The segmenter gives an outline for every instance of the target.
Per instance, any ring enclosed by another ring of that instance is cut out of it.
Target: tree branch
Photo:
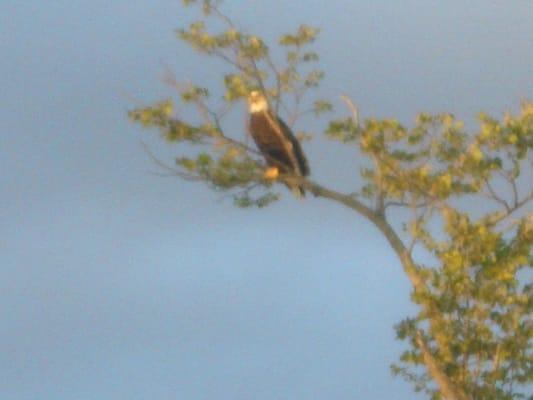
[[[444,373],[438,365],[435,359],[428,348],[421,331],[417,331],[415,340],[422,354],[424,361],[424,363],[427,367],[431,375],[435,380],[439,387],[443,396],[447,400],[469,400],[469,398],[464,391],[460,389],[457,385],[454,385]]]
[[[286,182],[296,183],[316,196],[326,198],[337,202],[344,205],[349,208],[354,210],[368,219],[381,231],[399,258],[410,281],[414,288],[415,292],[427,292],[428,289],[422,277],[416,264],[412,258],[411,253],[391,226],[384,217],[354,197],[340,193],[324,187],[312,181],[298,177],[288,176],[280,177]],[[445,373],[431,354],[421,336],[417,342],[423,354],[425,362],[429,373],[437,383],[441,392],[446,400],[469,400],[465,392],[456,385]],[[433,324],[437,324],[441,318],[435,304],[429,300],[428,308],[433,311],[436,316]]]
[[[372,222],[384,235],[393,249],[400,259],[409,278],[416,292],[417,291],[427,291],[427,288],[407,248],[397,234],[384,217],[354,197],[328,189],[310,180],[291,176],[292,177],[284,177],[285,181],[297,183],[316,196],[330,199],[342,204],[356,211]]]
[[[141,145],[146,153],[147,153],[150,159],[159,167],[167,172],[167,174],[157,174],[160,176],[177,176],[187,181],[202,181],[206,180],[199,176],[185,173],[167,164],[155,156],[146,143],[142,142],[141,141]]]

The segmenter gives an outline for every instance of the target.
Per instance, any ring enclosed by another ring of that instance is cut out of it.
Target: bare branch
[[[492,224],[496,225],[498,224],[526,205],[531,201],[533,200],[533,192],[531,192],[531,193],[520,200],[516,202],[515,206],[511,207],[507,211],[496,218],[492,219],[491,222]]]
[[[269,54],[268,52],[266,56],[266,61],[267,65],[271,68],[274,73],[276,81],[276,103],[274,108],[276,114],[279,114],[279,106],[282,105],[285,109],[286,107],[283,102],[281,96],[281,75],[278,68],[276,66]]]
[[[169,165],[161,160],[155,156],[146,143],[142,142],[141,141],[141,145],[146,153],[147,153],[150,159],[159,167],[168,172],[165,174],[157,174],[163,176],[176,176],[188,181],[201,181],[205,180],[201,177],[196,175],[184,173],[184,172],[176,168]]]
[[[406,273],[416,291],[426,291],[427,288],[419,272],[415,262],[411,257],[408,250],[398,235],[384,217],[354,197],[334,191],[302,177],[290,176],[285,175],[280,178],[287,182],[300,185],[304,188],[318,197],[322,197],[330,199],[340,203],[356,211],[371,221],[384,235],[393,249],[400,259]]]
[[[512,189],[513,197],[513,201],[514,207],[516,207],[518,203],[518,192],[516,183],[516,179],[512,178],[510,178],[510,181]]]
[[[489,192],[486,196],[491,199],[504,206],[508,213],[510,211],[510,207],[508,203],[505,200],[498,196],[492,187],[488,179],[486,179],[485,182],[487,188]]]
[[[343,102],[345,102],[345,103],[350,110],[352,114],[352,118],[358,128],[360,124],[359,117],[359,112],[358,108],[347,95],[341,95],[340,97]]]

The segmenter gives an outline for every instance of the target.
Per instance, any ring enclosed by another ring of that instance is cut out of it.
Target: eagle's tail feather
[[[296,185],[292,185],[290,186],[288,185],[289,188],[293,194],[297,199],[301,199],[305,197],[305,191],[303,187]]]

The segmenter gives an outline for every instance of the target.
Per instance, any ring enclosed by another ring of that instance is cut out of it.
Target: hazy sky
[[[407,280],[387,245],[367,222],[341,206],[310,198],[300,202],[289,197],[265,210],[241,210],[201,186],[149,174],[154,169],[139,143],[144,139],[165,158],[179,153],[178,148],[162,146],[152,133],[142,131],[127,120],[126,110],[167,96],[169,92],[160,79],[168,65],[184,80],[207,81],[218,78],[222,72],[178,42],[172,30],[190,21],[177,0],[134,1],[130,0],[1,0],[0,11],[0,398],[18,400],[51,399],[307,400],[316,399],[418,399],[407,384],[390,376],[389,367],[404,346],[394,339],[393,324],[412,313]],[[533,96],[533,4],[529,1],[441,1],[339,0],[324,1],[228,0],[225,9],[245,28],[272,38],[304,22],[323,28],[318,47],[327,76],[321,93],[336,98],[343,92],[355,98],[364,115],[395,116],[407,123],[420,111],[451,111],[468,121],[481,109],[499,115],[505,110],[517,110],[521,99]],[[342,146],[321,141],[305,147],[316,180],[349,191],[356,182],[357,163]]]

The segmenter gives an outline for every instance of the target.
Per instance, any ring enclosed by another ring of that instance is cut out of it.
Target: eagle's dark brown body
[[[260,151],[264,155],[268,165],[278,167],[281,173],[291,173],[301,176],[305,176],[309,175],[309,168],[304,154],[299,143],[283,120],[274,116],[269,111],[251,112],[250,121],[250,131],[253,138]]]

